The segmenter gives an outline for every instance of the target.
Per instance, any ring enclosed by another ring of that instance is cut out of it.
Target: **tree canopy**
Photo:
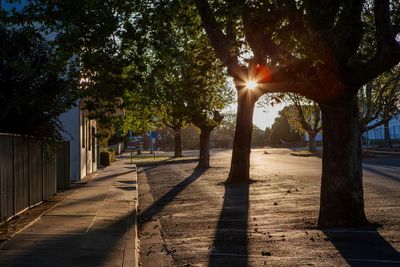
[[[49,43],[30,26],[15,28],[2,24],[0,28],[0,52],[1,56],[0,77],[0,111],[0,132],[15,133],[47,137],[61,138],[60,134],[63,130],[58,119],[59,115],[71,107],[79,96],[78,88],[79,82],[74,76],[77,70],[57,54]]]

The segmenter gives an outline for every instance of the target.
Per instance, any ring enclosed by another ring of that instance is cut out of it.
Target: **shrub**
[[[100,164],[104,166],[109,166],[111,164],[112,160],[112,156],[110,152],[108,151],[104,151],[100,152]]]

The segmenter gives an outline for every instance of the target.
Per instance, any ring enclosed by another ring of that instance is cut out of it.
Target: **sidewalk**
[[[43,215],[0,247],[0,266],[137,266],[138,262],[137,253],[137,245],[136,216],[138,195],[137,190],[137,175],[135,165],[126,164],[126,160],[121,159],[101,171],[98,175],[81,188],[49,210]]]

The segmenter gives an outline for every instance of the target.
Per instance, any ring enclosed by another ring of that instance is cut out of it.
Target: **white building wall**
[[[79,152],[80,142],[80,132],[79,117],[80,111],[79,107],[72,107],[71,109],[64,113],[60,115],[60,121],[62,124],[64,129],[63,136],[64,140],[70,141],[70,166],[71,180],[75,181],[80,180],[80,156]]]
[[[70,154],[71,176],[71,181],[76,181],[80,180],[97,169],[97,141],[94,134],[97,132],[95,120],[90,120],[86,111],[85,113],[78,105],[61,115],[60,120],[65,131],[63,134],[64,139],[70,142]]]
[[[94,120],[90,120],[88,116],[85,112],[81,112],[80,119],[81,144],[80,145],[80,165],[81,167],[80,172],[80,176],[82,178],[96,170],[97,170],[97,142],[95,137],[96,129],[96,123]]]

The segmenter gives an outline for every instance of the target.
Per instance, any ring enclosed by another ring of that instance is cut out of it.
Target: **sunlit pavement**
[[[137,258],[135,249],[137,244],[135,218],[136,218],[137,196],[136,169],[131,165],[126,164],[126,160],[120,160],[102,171],[84,186],[75,191],[68,197],[49,210],[41,217],[0,247],[0,266],[137,266]]]
[[[225,187],[222,183],[228,175],[230,159],[230,150],[213,150],[211,162],[213,168],[206,171],[194,171],[195,163],[176,164],[146,167],[145,172],[139,171],[139,184],[143,182],[146,174],[154,204],[141,211],[140,216],[145,227],[148,223],[159,220],[166,245],[165,253],[170,255],[174,265],[181,266],[261,266],[265,265],[282,266],[312,265],[321,266],[400,266],[400,260],[400,156],[366,158],[364,165],[365,203],[367,216],[373,222],[383,224],[378,228],[356,229],[317,229],[316,222],[318,214],[321,167],[321,160],[317,157],[297,157],[290,155],[288,149],[268,149],[269,154],[264,154],[264,149],[254,149],[252,153],[251,177],[258,181],[250,186],[242,185]],[[152,254],[143,249],[141,257],[147,263],[151,262]],[[141,244],[146,246],[146,238],[142,238]]]

